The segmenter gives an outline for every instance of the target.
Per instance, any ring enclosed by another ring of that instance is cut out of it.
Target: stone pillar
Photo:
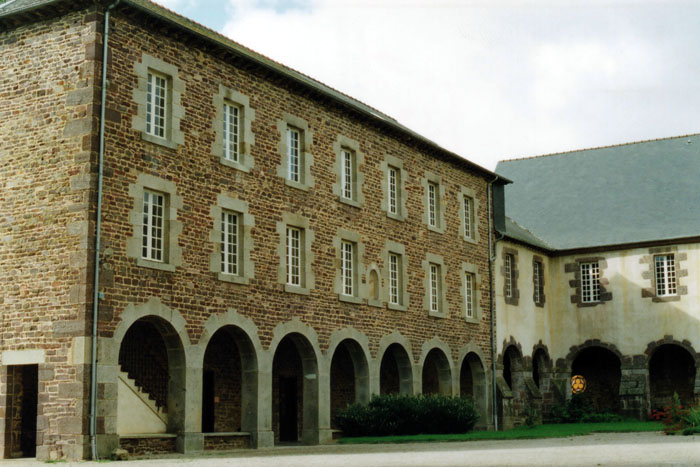
[[[649,379],[645,356],[639,355],[628,359],[626,358],[621,367],[621,376],[619,392],[620,398],[620,407],[622,416],[632,417],[641,420],[646,419],[648,402],[647,397],[648,392],[646,386]]]
[[[316,403],[318,404],[317,412],[318,420],[318,429],[317,444],[326,444],[332,442],[332,432],[330,422],[330,407],[331,401],[330,378],[330,362],[320,361],[318,367],[318,394]]]
[[[203,368],[200,366],[188,365],[184,370],[184,394],[180,395],[184,400],[183,426],[179,432],[176,442],[176,448],[177,452],[186,453],[198,452],[204,450],[204,439],[201,430],[202,412]]]
[[[272,429],[272,361],[273,356],[268,352],[261,352],[258,362],[257,383],[258,390],[255,395],[257,398],[257,411],[255,425],[251,434],[251,447],[257,448],[274,447],[274,433]]]
[[[118,381],[119,369],[118,361],[119,349],[114,339],[101,337],[98,342],[97,392],[97,434],[96,438],[98,455],[100,459],[109,458],[114,450],[119,448],[119,436],[117,432]],[[89,343],[87,352],[89,353]]]

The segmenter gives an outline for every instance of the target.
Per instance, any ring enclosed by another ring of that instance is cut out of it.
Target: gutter
[[[498,421],[497,398],[496,365],[496,342],[495,319],[494,281],[493,276],[493,264],[496,259],[495,248],[496,242],[503,238],[503,234],[500,239],[495,237],[492,217],[493,213],[492,203],[493,205],[492,186],[494,182],[504,179],[496,175],[494,179],[488,183],[487,195],[488,197],[488,228],[489,234],[488,238],[489,270],[489,288],[490,310],[491,355],[492,357],[491,367],[492,375],[492,412],[494,424],[494,430],[498,431],[499,426]]]
[[[96,229],[93,294],[91,358],[90,404],[89,431],[92,459],[98,461],[96,435],[97,399],[97,356],[99,301],[102,295],[99,291],[99,281],[101,238],[102,199],[103,185],[103,177],[105,121],[105,114],[107,83],[108,44],[110,11],[118,5],[121,0],[116,0],[105,9],[102,64],[101,91],[100,122],[97,196]]]

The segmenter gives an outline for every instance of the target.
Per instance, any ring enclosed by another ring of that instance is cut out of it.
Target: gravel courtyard
[[[394,467],[433,466],[700,466],[700,436],[666,436],[661,433],[610,433],[568,438],[507,441],[480,441],[472,442],[375,445],[292,447],[280,447],[262,450],[248,450],[223,454],[211,454],[194,458],[172,456],[149,460],[137,460],[120,463],[126,466],[192,466],[215,467],[220,466],[253,467],[281,466],[326,467],[356,466],[365,467],[383,466]],[[22,467],[46,465],[32,460],[2,461],[0,465],[16,465]],[[99,464],[89,462],[70,464],[58,464],[87,466]]]

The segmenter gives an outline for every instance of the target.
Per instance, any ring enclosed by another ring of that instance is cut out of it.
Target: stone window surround
[[[315,235],[314,231],[310,229],[310,223],[308,218],[292,213],[282,212],[282,221],[277,222],[276,230],[279,236],[278,253],[280,260],[280,264],[278,268],[278,282],[282,285],[285,292],[307,295],[315,288],[315,277],[312,270],[312,265],[314,261],[314,255],[311,247],[314,241]],[[287,272],[286,257],[287,242],[286,233],[287,226],[298,228],[302,230],[301,264],[303,269],[302,274],[302,286],[295,286],[286,283]]]
[[[338,296],[339,301],[358,304],[365,303],[364,297],[368,297],[369,293],[368,281],[361,281],[366,272],[363,264],[364,252],[364,245],[360,234],[342,228],[338,228],[337,233],[333,238],[333,246],[335,249],[335,268],[334,291]],[[355,246],[353,259],[355,288],[354,289],[354,295],[350,296],[342,294],[341,260],[341,245],[342,241],[353,242]]]
[[[424,189],[423,204],[424,202],[423,222],[429,230],[439,233],[445,233],[445,218],[444,214],[445,210],[445,187],[442,180],[442,177],[426,170],[425,177],[421,178],[421,185]],[[436,184],[438,189],[436,194],[437,198],[436,227],[429,224],[429,183]]]
[[[357,141],[339,134],[336,141],[333,144],[333,150],[335,154],[334,172],[336,176],[336,181],[332,187],[333,194],[337,196],[337,200],[344,203],[358,208],[363,206],[364,202],[363,185],[364,187],[364,174],[360,169],[364,164],[364,155],[360,150],[360,145]],[[342,196],[342,166],[343,162],[342,153],[343,150],[350,151],[354,156],[353,179],[352,183],[353,187],[353,199],[349,199]]]
[[[642,298],[650,298],[653,303],[673,302],[681,300],[681,296],[689,294],[687,285],[681,285],[681,279],[688,276],[688,269],[681,269],[681,263],[687,260],[687,252],[678,253],[678,246],[663,246],[650,248],[647,255],[642,256],[639,261],[641,265],[647,265],[648,269],[642,271],[642,278],[650,282],[650,287],[644,288],[641,291]],[[674,255],[674,259],[676,271],[676,294],[668,296],[657,296],[655,266],[654,256],[659,255]]]
[[[480,241],[479,228],[479,203],[474,190],[464,187],[462,187],[459,197],[459,208],[460,224],[459,236],[465,241],[476,244]],[[472,207],[473,227],[472,235],[468,237],[465,233],[466,231],[464,224],[464,200],[466,196],[472,199]]]
[[[385,213],[387,217],[399,221],[405,221],[409,215],[406,207],[407,195],[406,187],[407,173],[403,166],[403,161],[396,157],[390,155],[386,155],[380,166],[382,174],[382,179],[381,184],[383,196],[381,208]],[[390,166],[396,168],[399,172],[398,201],[396,214],[389,212],[389,197],[388,174],[388,170]]]
[[[306,191],[314,186],[314,178],[311,172],[311,168],[314,162],[311,151],[313,138],[313,133],[309,128],[308,121],[292,115],[285,112],[280,120],[277,121],[277,129],[280,134],[280,140],[278,146],[278,152],[281,157],[281,163],[278,167],[277,171],[277,175],[283,178],[285,185]],[[288,179],[287,128],[292,126],[301,132],[300,139],[300,182],[296,182]]]
[[[545,290],[545,266],[544,261],[542,257],[538,255],[533,255],[533,303],[536,305],[534,306],[543,308],[546,301]],[[542,290],[539,301],[536,300],[536,291],[534,290],[535,284],[535,263],[539,263],[542,272],[540,280],[540,287]]]
[[[382,260],[385,265],[383,278],[386,284],[385,291],[385,297],[388,310],[407,311],[410,298],[408,290],[408,258],[405,251],[406,249],[404,245],[390,240],[386,240],[385,247],[382,251]],[[399,254],[401,258],[401,267],[399,272],[400,276],[400,288],[399,292],[400,304],[394,304],[390,303],[390,276],[389,253]]]
[[[254,227],[254,217],[248,211],[248,203],[220,193],[217,198],[217,204],[211,207],[210,212],[214,222],[209,241],[213,243],[213,252],[210,256],[210,271],[216,274],[218,280],[239,284],[248,284],[250,279],[254,278],[254,264],[251,260],[250,253],[253,248],[252,228]],[[221,272],[221,218],[224,210],[236,213],[239,217],[239,241],[241,245],[239,249],[239,274],[235,275]]]
[[[449,314],[449,306],[447,300],[447,295],[446,290],[447,286],[446,279],[447,272],[444,260],[442,256],[430,253],[426,253],[426,257],[422,264],[424,272],[424,308],[428,313],[429,316],[439,318],[447,318]],[[430,307],[430,263],[440,265],[440,291],[438,299],[440,312],[433,312]]]
[[[467,323],[472,323],[477,324],[480,322],[482,315],[481,301],[482,297],[481,288],[481,276],[477,266],[469,263],[463,262],[461,268],[461,272],[460,291],[462,299],[461,302],[462,315]],[[473,289],[473,298],[474,302],[473,317],[467,317],[466,302],[466,296],[465,281],[464,277],[466,273],[472,273],[474,278]]]
[[[568,263],[564,265],[565,269],[565,273],[573,273],[575,278],[569,281],[569,286],[574,289],[574,293],[571,297],[571,303],[576,304],[578,308],[587,307],[594,307],[605,303],[612,300],[612,292],[607,291],[606,287],[609,285],[609,280],[604,276],[604,272],[608,265],[605,257],[591,257],[577,258],[574,263]],[[598,262],[599,270],[600,300],[596,302],[582,302],[582,296],[580,280],[580,275],[581,263],[597,262]]]
[[[137,76],[137,85],[133,90],[133,99],[137,106],[137,114],[132,119],[132,129],[140,132],[142,140],[170,148],[175,149],[184,144],[184,134],[180,129],[180,123],[185,111],[181,103],[181,97],[185,87],[184,81],[178,77],[179,71],[177,67],[147,54],[143,53],[141,61],[134,64],[134,69]],[[162,138],[146,133],[146,118],[148,74],[152,71],[168,77],[168,86],[166,114],[166,138]]]
[[[519,275],[518,262],[518,250],[503,246],[502,251],[503,262],[500,269],[500,273],[504,280],[503,287],[503,295],[505,304],[517,306],[519,301],[520,292],[517,285]],[[511,286],[511,296],[508,298],[506,291],[506,284],[507,280],[505,264],[505,259],[507,254],[512,255],[513,259],[511,267],[511,277],[512,281]]]
[[[138,266],[173,272],[177,267],[182,265],[182,250],[177,239],[182,231],[183,226],[182,222],[177,220],[177,211],[183,207],[183,199],[176,194],[176,186],[174,182],[146,174],[139,174],[136,183],[129,185],[129,194],[134,200],[133,208],[129,214],[129,220],[133,227],[133,236],[127,239],[127,256],[135,259]],[[162,262],[153,261],[142,258],[143,190],[152,190],[165,194],[164,247]]]
[[[215,117],[212,124],[215,132],[215,139],[212,145],[212,155],[216,157],[221,164],[240,170],[244,172],[248,172],[254,167],[254,159],[251,154],[255,141],[255,137],[252,131],[252,122],[255,118],[255,111],[250,108],[250,101],[249,97],[239,92],[219,84],[219,91],[213,98],[213,104],[216,110]],[[239,107],[241,113],[240,118],[239,129],[241,141],[238,162],[230,160],[224,158],[223,135],[224,103],[229,102]]]

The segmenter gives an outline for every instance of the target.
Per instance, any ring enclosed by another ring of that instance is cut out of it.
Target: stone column
[[[622,415],[635,418],[641,420],[645,419],[648,405],[646,384],[649,378],[646,362],[646,358],[642,355],[638,355],[631,358],[625,358],[621,366],[621,376],[619,392],[620,400],[620,406]]]
[[[184,401],[183,425],[179,431],[176,443],[176,452],[187,453],[202,451],[204,448],[204,439],[201,430],[202,412],[203,368],[200,366],[195,366],[194,362],[184,369],[184,374],[185,380],[182,385],[185,394],[179,395]],[[182,374],[174,371],[170,374]],[[201,360],[197,361],[201,365]]]
[[[117,425],[118,383],[119,367],[118,362],[119,348],[116,342],[111,338],[100,337],[98,345],[97,390],[97,405],[98,411],[96,436],[98,456],[102,459],[110,457],[113,451],[119,447],[119,436],[117,432]],[[87,353],[89,356],[89,341],[85,344],[88,348]]]
[[[258,363],[259,367],[256,376],[258,389],[255,394],[257,401],[257,412],[253,429],[251,432],[251,447],[257,448],[274,447],[274,433],[272,429],[272,360],[273,356],[268,352],[261,352]]]

